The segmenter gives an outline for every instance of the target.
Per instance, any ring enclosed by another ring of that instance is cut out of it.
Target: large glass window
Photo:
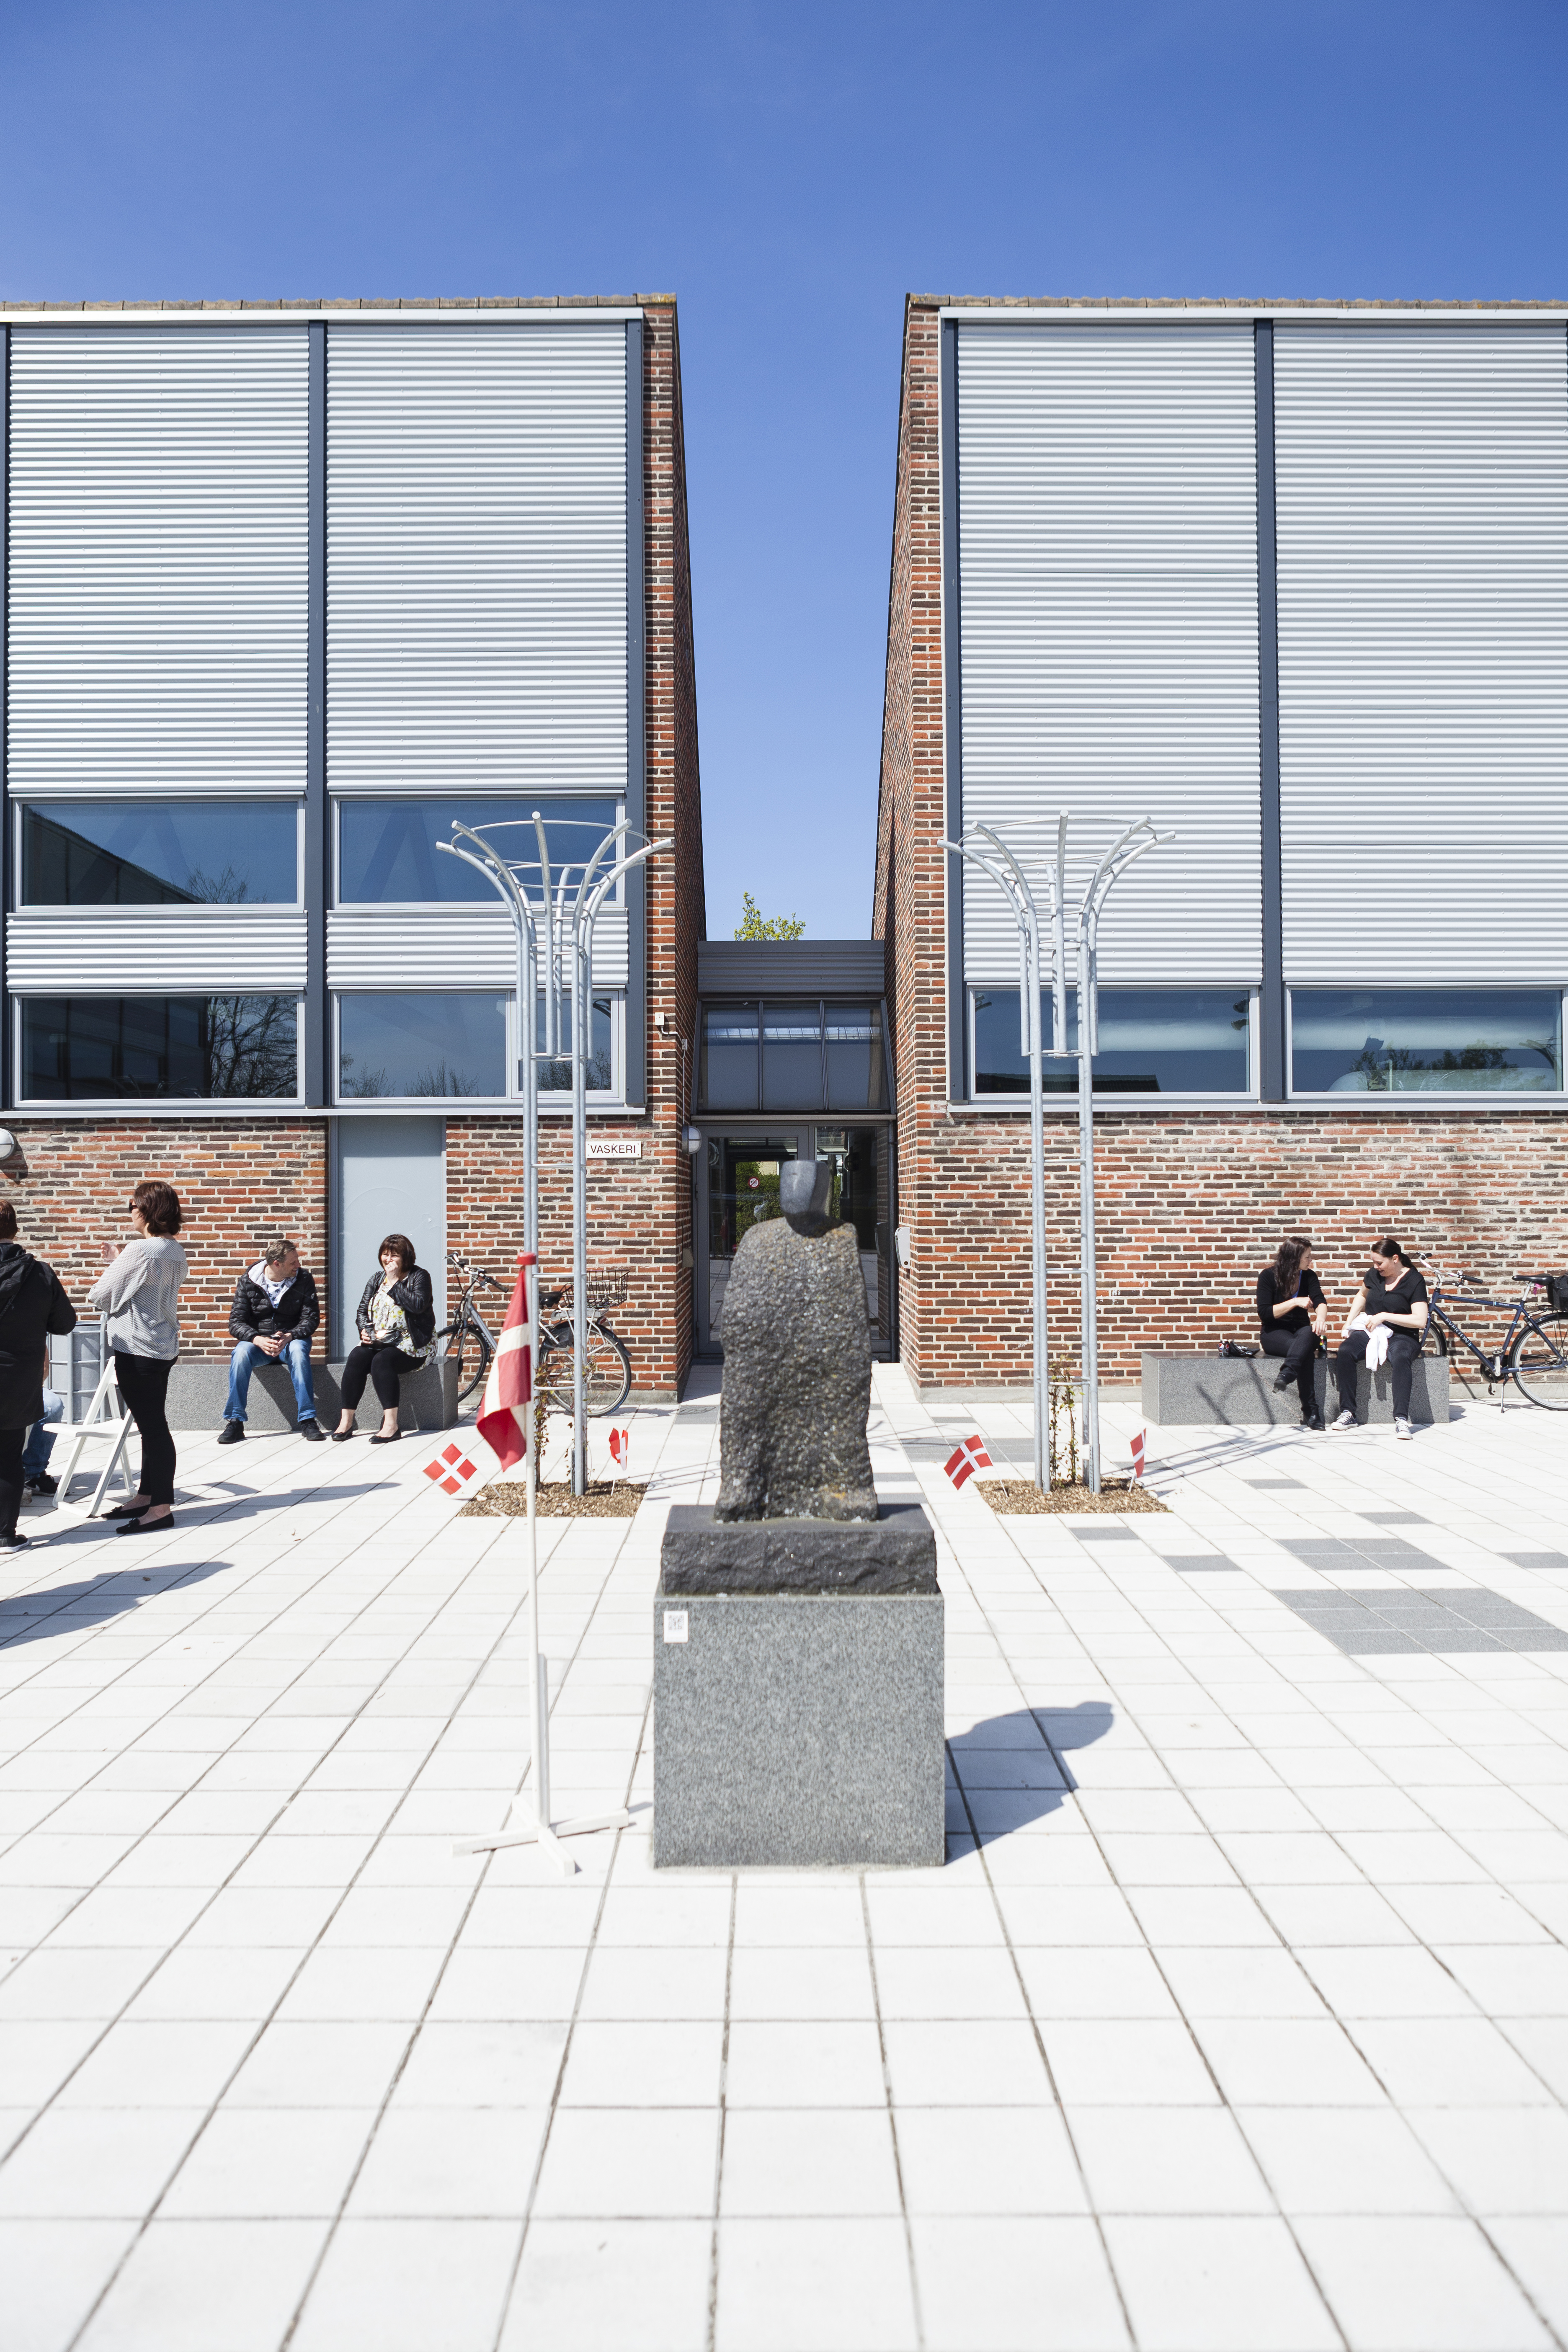
[[[1250,994],[1229,989],[1103,988],[1099,992],[1099,1051],[1093,1061],[1093,1084],[1096,1093],[1245,1094],[1249,1087]],[[1027,1094],[1029,1065],[1021,1050],[1018,991],[1003,988],[973,992],[974,1095]],[[1077,1092],[1077,1062],[1046,1061],[1043,1082],[1047,1092]],[[1068,1049],[1077,1050],[1077,992],[1068,991]],[[1047,990],[1042,999],[1046,1044],[1053,1042],[1053,1008]]]
[[[590,1000],[589,1056],[584,1085],[588,1094],[611,1094],[615,1089],[615,1019],[616,998],[602,994]],[[571,1060],[543,1061],[539,1066],[540,1093],[571,1091],[572,1082]],[[536,1025],[536,1047],[542,1052],[545,1044],[545,1006],[541,997]],[[571,1003],[569,995],[562,1003],[563,1042],[570,1043]]]
[[[830,1108],[849,1111],[879,1110],[887,1108],[887,1091],[879,1003],[854,1005],[828,1003],[825,1008],[827,1093],[826,1101]]]
[[[797,1003],[767,1003],[763,1009],[763,1108],[767,1109],[815,1109],[823,1103],[822,1025],[820,1003],[813,1002]]]
[[[344,993],[339,998],[340,1098],[500,1097],[507,1095],[507,997],[486,992],[423,992],[416,993]]]
[[[708,1109],[732,1111],[754,1111],[758,1108],[760,1010],[758,1003],[708,1003],[703,1006],[699,1096]]]
[[[22,1097],[32,1102],[165,1098],[298,1097],[297,1000],[280,996],[163,996],[111,998],[80,996],[21,999]]]
[[[1363,990],[1298,990],[1291,993],[1292,1090],[1300,1093],[1398,1093],[1558,1092],[1562,1090],[1562,995],[1555,990],[1474,989]]]
[[[299,900],[297,808],[292,802],[216,801],[116,801],[29,803],[21,810],[21,905],[58,907],[178,904],[294,905]]]
[[[437,852],[437,842],[450,842],[453,819],[477,829],[506,826],[486,835],[503,856],[537,861],[537,840],[530,820],[536,808],[545,821],[546,845],[554,879],[564,863],[580,866],[620,820],[615,797],[533,797],[529,799],[344,800],[338,804],[339,845],[338,901],[342,904],[500,903],[492,884],[460,859]]]

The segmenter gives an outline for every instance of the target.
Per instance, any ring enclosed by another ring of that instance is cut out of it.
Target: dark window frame
[[[892,1065],[886,996],[879,994],[803,992],[743,997],[734,992],[699,1001],[695,1113],[705,1118],[784,1118],[837,1119],[859,1124],[893,1116]],[[770,1010],[816,1009],[819,1087],[817,1099],[810,1105],[769,1103],[764,1086],[766,1020]],[[828,1024],[829,1011],[859,1010],[862,1006],[871,1011],[877,1032],[876,1046],[879,1057],[881,1104],[877,1108],[835,1105],[830,1098]],[[754,1105],[751,1109],[711,1104],[706,1092],[707,1021],[709,1012],[746,1011],[756,1016]]]
[[[163,1108],[232,1110],[251,1107],[278,1111],[300,1105],[304,1097],[305,998],[303,990],[203,990],[166,988],[141,992],[81,989],[74,991],[29,991],[12,993],[8,1036],[16,1062],[18,1103],[27,1108],[68,1112],[100,1107],[110,1110],[153,1103]],[[29,1010],[42,1004],[155,1003],[199,1004],[203,1003],[264,1002],[293,1008],[294,1084],[290,1092],[187,1094],[132,1091],[28,1095],[24,1090],[28,1075],[26,1031]]]

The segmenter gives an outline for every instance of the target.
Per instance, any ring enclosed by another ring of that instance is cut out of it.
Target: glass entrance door
[[[703,1262],[706,1279],[700,1286],[699,1347],[706,1354],[721,1349],[723,1297],[731,1265],[742,1237],[756,1223],[779,1213],[780,1168],[809,1148],[810,1130],[785,1129],[764,1135],[709,1134],[706,1139],[706,1248]]]
[[[698,1287],[698,1353],[710,1358],[721,1352],[723,1298],[738,1243],[752,1225],[779,1213],[779,1171],[788,1160],[814,1154],[835,1164],[829,1213],[855,1226],[866,1290],[873,1354],[889,1358],[893,1351],[891,1134],[886,1128],[805,1125],[743,1134],[708,1131],[704,1138],[698,1231],[704,1235]]]

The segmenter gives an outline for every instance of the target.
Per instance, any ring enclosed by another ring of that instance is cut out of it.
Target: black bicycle
[[[586,1290],[585,1360],[584,1370],[584,1404],[587,1417],[598,1417],[619,1410],[629,1393],[632,1377],[627,1349],[605,1319],[609,1311],[624,1303],[628,1292],[628,1277],[624,1273],[589,1280]],[[574,1329],[572,1316],[572,1289],[566,1287],[540,1291],[539,1385],[548,1406],[570,1415],[574,1409]]]
[[[475,1290],[482,1288],[505,1296],[503,1286],[493,1276],[465,1262],[457,1252],[447,1251],[447,1265],[459,1277],[457,1307],[452,1318],[436,1334],[435,1351],[437,1358],[451,1358],[457,1361],[458,1401],[464,1401],[483,1384],[496,1345],[496,1336],[472,1302]]]
[[[1516,1300],[1468,1293],[1444,1294],[1441,1269],[1427,1262],[1433,1279],[1428,1300],[1430,1330],[1435,1332],[1438,1355],[1452,1354],[1451,1341],[1469,1351],[1486,1381],[1489,1392],[1510,1377],[1529,1402],[1547,1410],[1568,1411],[1568,1276],[1523,1275],[1524,1289]],[[1488,1349],[1476,1343],[1454,1318],[1455,1307],[1510,1314],[1510,1328],[1500,1347]],[[1544,1304],[1533,1305],[1536,1295],[1543,1295]]]

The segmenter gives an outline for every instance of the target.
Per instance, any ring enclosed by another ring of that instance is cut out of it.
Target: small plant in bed
[[[998,1514],[1121,1514],[1166,1511],[1167,1507],[1143,1483],[1125,1478],[1103,1478],[1099,1496],[1079,1482],[1055,1485],[1046,1493],[1027,1480],[976,1477],[974,1487]]]

